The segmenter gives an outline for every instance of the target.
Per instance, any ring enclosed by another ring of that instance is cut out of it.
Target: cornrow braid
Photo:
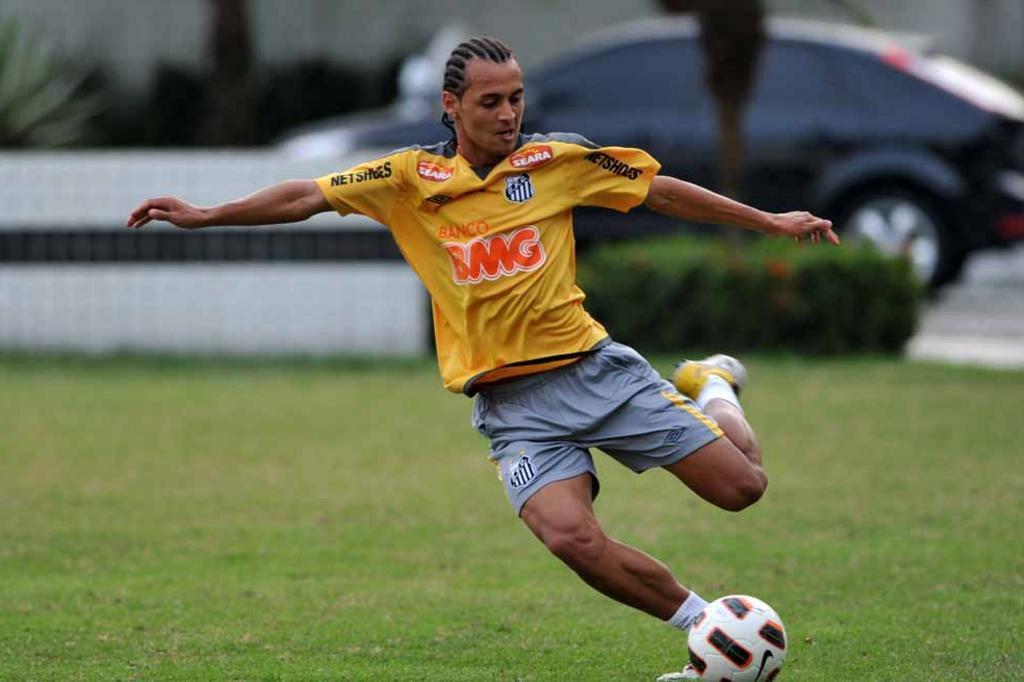
[[[488,37],[476,37],[459,44],[451,53],[445,67],[443,90],[452,93],[457,97],[461,97],[464,93],[468,86],[465,72],[468,64],[472,59],[477,58],[499,64],[504,63],[515,57],[512,50],[502,42],[494,38]],[[443,113],[441,120],[443,124],[451,130],[454,136],[455,132],[453,123],[447,113]]]
[[[510,48],[499,40],[488,37],[477,37],[464,42],[459,45],[452,51],[445,68],[443,90],[451,92],[459,98],[464,93],[468,85],[465,74],[466,67],[473,58],[478,58],[495,63],[503,63],[515,57]]]

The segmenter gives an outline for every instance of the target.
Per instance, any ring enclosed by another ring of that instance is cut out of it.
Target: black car
[[[835,220],[845,237],[870,239],[885,251],[908,255],[923,278],[935,287],[956,277],[968,251],[1024,239],[1024,98],[1008,86],[954,59],[931,53],[909,39],[848,26],[791,20],[771,20],[745,122],[747,149],[743,199],[769,211],[808,209]],[[573,131],[604,145],[637,146],[649,151],[664,165],[664,172],[714,188],[716,184],[717,134],[714,103],[703,84],[703,65],[696,24],[689,19],[660,19],[621,26],[586,41],[582,47],[547,66],[527,71],[526,131]],[[285,142],[286,148],[298,148],[314,140],[336,154],[355,148],[392,148],[447,138],[435,115],[439,110],[412,120],[373,114],[347,125],[330,124],[305,131]],[[666,219],[641,210],[627,217],[585,209],[577,211],[576,228],[579,244],[608,236],[678,229]]]

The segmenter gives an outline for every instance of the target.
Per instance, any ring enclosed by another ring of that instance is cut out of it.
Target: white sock
[[[708,603],[696,593],[691,590],[686,600],[682,603],[676,613],[666,622],[671,625],[684,631],[687,631]]]
[[[704,385],[696,399],[697,405],[704,411],[709,403],[715,399],[721,399],[726,401],[735,406],[742,413],[743,411],[738,398],[732,387],[723,377],[714,374],[710,374],[705,380]]]

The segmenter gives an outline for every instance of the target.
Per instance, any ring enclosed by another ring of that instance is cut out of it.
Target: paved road
[[[1024,244],[1011,250],[987,251],[970,257],[960,282],[945,289],[936,301],[930,304],[925,312],[919,332],[909,343],[908,355],[913,358],[1000,367],[1024,368]]]

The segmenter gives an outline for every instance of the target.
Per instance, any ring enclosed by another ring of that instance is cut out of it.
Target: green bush
[[[724,242],[690,237],[671,237],[599,246],[580,259],[578,281],[587,295],[587,307],[616,340],[652,351],[678,351],[682,349],[787,350],[819,354],[858,352],[899,352],[915,331],[922,292],[906,260],[886,258],[865,245],[839,247],[796,245],[789,241],[758,239],[739,250]]]

